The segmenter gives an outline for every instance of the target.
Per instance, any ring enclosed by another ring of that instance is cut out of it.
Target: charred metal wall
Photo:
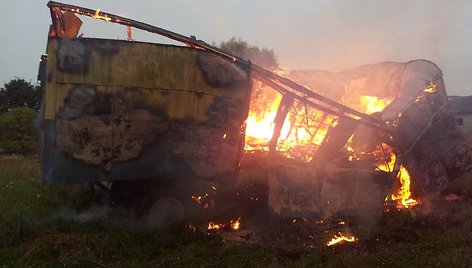
[[[244,135],[242,128],[249,109],[250,85],[249,71],[210,53],[186,47],[101,39],[71,39],[49,38],[47,50],[48,57],[47,70],[44,78],[43,145],[43,170],[45,183],[50,185],[91,182],[99,180],[126,180],[142,178],[168,178],[175,179],[198,178],[231,179],[236,169],[243,149]]]

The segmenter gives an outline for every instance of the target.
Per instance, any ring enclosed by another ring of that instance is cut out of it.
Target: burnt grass
[[[221,206],[226,213],[211,208],[202,210],[202,216],[169,226],[150,226],[141,218],[136,218],[131,210],[111,205],[107,195],[101,192],[91,195],[87,194],[87,189],[78,186],[44,187],[40,180],[38,162],[36,158],[16,159],[2,159],[0,163],[0,267],[288,267],[472,267],[472,182],[472,174],[465,175],[452,184],[446,195],[426,201],[412,209],[397,210],[392,206],[385,206],[385,211],[372,216],[369,222],[343,217],[324,220],[313,218],[282,218],[269,213],[264,196],[250,199],[254,189],[238,189],[225,193],[226,198],[214,196],[214,205],[227,200],[230,194],[235,201]],[[227,222],[241,216],[241,230],[236,232],[227,227],[222,230],[210,232],[205,229],[208,221]],[[349,233],[359,239],[354,243],[342,243],[328,247],[325,243],[337,232]],[[264,185],[250,185],[257,188]]]

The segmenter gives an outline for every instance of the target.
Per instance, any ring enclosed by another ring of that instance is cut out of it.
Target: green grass
[[[134,221],[127,211],[118,209],[107,210],[99,216],[81,222],[76,216],[81,215],[93,208],[99,208],[107,203],[104,196],[88,196],[83,188],[75,186],[55,187],[42,186],[37,160],[33,158],[4,160],[0,168],[0,267],[288,267],[467,267],[472,265],[472,202],[467,199],[450,202],[432,200],[430,205],[418,210],[384,213],[375,225],[367,231],[354,224],[351,229],[360,238],[358,243],[331,247],[323,246],[325,237],[314,237],[315,243],[310,246],[294,243],[287,245],[264,242],[244,243],[225,239],[217,233],[209,234],[203,231],[193,231],[183,226],[176,226],[169,229],[143,228]],[[471,179],[463,178],[460,182],[462,189],[471,189]]]

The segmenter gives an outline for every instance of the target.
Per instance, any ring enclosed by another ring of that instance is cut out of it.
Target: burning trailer
[[[43,178],[47,185],[95,183],[107,190],[101,181],[112,182],[111,192],[139,206],[152,209],[158,199],[169,195],[169,185],[177,189],[171,202],[179,208],[188,201],[201,203],[204,197],[191,194],[199,188],[192,181],[205,180],[229,189],[240,183],[242,175],[250,169],[261,169],[268,186],[263,199],[278,215],[316,215],[327,217],[343,211],[380,209],[385,199],[398,200],[407,207],[417,202],[411,197],[410,186],[425,196],[438,195],[450,181],[472,168],[472,153],[447,111],[447,97],[440,69],[430,61],[420,60],[403,63],[383,63],[365,66],[342,72],[298,71],[285,76],[278,75],[199,40],[113,14],[50,1],[52,24],[47,47],[47,57],[41,63],[40,70],[43,92],[42,126],[41,133]],[[185,43],[187,47],[129,41],[77,37],[81,23],[76,14],[88,16],[158,34]]]

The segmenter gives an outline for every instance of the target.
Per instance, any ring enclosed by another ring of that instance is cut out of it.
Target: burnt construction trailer
[[[448,137],[434,135],[433,129],[446,118],[447,100],[441,72],[433,63],[423,60],[406,63],[389,63],[367,66],[341,73],[291,74],[291,79],[280,76],[192,37],[188,37],[160,28],[112,14],[55,2],[48,2],[53,22],[47,44],[47,59],[42,62],[40,73],[43,88],[42,153],[43,178],[47,185],[111,182],[121,191],[127,191],[139,184],[137,197],[147,191],[155,191],[148,181],[207,179],[232,188],[244,155],[246,119],[249,113],[253,79],[281,94],[271,140],[266,145],[270,180],[268,201],[276,213],[312,211],[320,212],[327,211],[321,204],[331,204],[357,206],[382,202],[402,164],[408,167],[425,194],[435,194],[443,190],[447,182],[470,169],[472,160],[468,152],[457,153],[456,147],[465,146],[461,138],[454,137],[456,142],[442,146],[440,151],[428,149],[430,141],[438,142]],[[185,43],[187,47],[126,41],[77,37],[81,22],[75,14],[84,15],[152,32]],[[368,114],[343,99],[359,95],[386,96],[394,100],[378,114]],[[281,128],[288,122],[303,127],[308,135],[294,146],[285,146]],[[341,202],[333,202],[332,196],[322,193],[342,191],[340,185],[351,185],[347,197]],[[387,150],[393,151],[398,156],[387,170],[376,169],[374,164],[393,162]],[[376,192],[373,201],[357,190],[362,185],[371,185],[376,189],[365,187],[363,191]],[[359,174],[347,182],[339,181],[347,174]],[[329,95],[338,88],[343,93],[336,96]],[[360,198],[359,202],[352,202],[353,193]],[[294,81],[310,85],[313,90]],[[455,164],[460,157],[462,165]]]
[[[247,115],[250,92],[250,84],[248,70],[228,62],[207,52],[190,48],[156,44],[83,38],[77,39],[49,38],[47,51],[48,57],[45,78],[44,105],[44,178],[47,185],[93,182],[100,178],[106,178],[114,181],[156,177],[165,178],[231,178],[236,171],[244,140],[242,126]]]

